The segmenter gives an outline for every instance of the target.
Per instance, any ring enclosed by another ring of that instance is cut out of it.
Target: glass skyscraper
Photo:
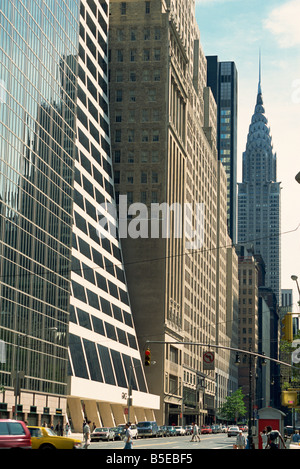
[[[22,371],[21,393],[22,399],[18,398],[18,418],[25,416],[32,423],[38,410],[46,418],[51,411],[60,415],[66,408],[68,351],[69,287],[71,252],[74,160],[75,150],[76,72],[79,6],[75,1],[1,1],[0,17],[0,186],[0,337],[6,344],[5,363],[1,364],[0,380],[5,389],[1,406],[1,416],[7,416],[13,401],[13,378],[15,372]],[[53,396],[51,405],[47,396]]]
[[[237,115],[238,93],[238,81],[237,70],[234,62],[219,62],[218,56],[207,56],[207,84],[210,86],[217,104],[217,126],[218,130],[217,137],[218,157],[225,169],[227,178],[227,221],[228,231],[233,243],[236,243],[237,237]]]
[[[2,417],[11,416],[14,402],[19,403],[18,416],[34,424],[44,421],[53,423],[64,416],[71,418],[74,430],[81,430],[83,417],[100,424],[112,426],[125,421],[128,385],[133,387],[133,406],[137,406],[139,418],[146,417],[140,409],[157,407],[157,398],[149,395],[138,348],[124,272],[116,218],[109,209],[115,204],[110,153],[107,58],[108,6],[106,2],[67,0],[24,1],[2,2],[0,13],[0,238],[0,340],[5,343],[5,358],[0,365],[0,383],[5,389],[0,410]],[[13,384],[19,370],[22,390],[15,401]],[[103,217],[108,223],[100,223]],[[145,404],[145,392],[149,398]]]

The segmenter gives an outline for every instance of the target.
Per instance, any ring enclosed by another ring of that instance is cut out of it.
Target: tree
[[[239,418],[237,417],[243,417],[247,411],[244,402],[244,396],[241,387],[231,395],[227,397],[225,402],[219,410],[219,414],[221,418],[232,421]]]

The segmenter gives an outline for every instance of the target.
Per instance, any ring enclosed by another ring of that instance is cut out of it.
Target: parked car
[[[136,439],[137,439],[138,435],[138,430],[136,425],[135,424],[131,424],[130,429],[132,433],[132,437]],[[126,425],[126,424],[120,424],[119,423],[118,428],[122,428],[123,430],[124,436],[125,438],[126,428],[125,429]]]
[[[91,434],[91,441],[98,441],[102,440],[107,441],[114,441],[114,437],[115,435],[112,429],[107,427],[96,427]]]
[[[212,430],[210,426],[204,426],[202,427],[201,428],[201,434],[211,434],[212,432]]]
[[[175,426],[176,434],[180,436],[186,435],[185,434],[185,429],[181,426]]]
[[[167,426],[167,429],[169,436],[176,436],[177,434],[175,427],[176,426]]]
[[[232,426],[228,428],[227,436],[229,437],[233,436],[237,436],[238,435],[240,430],[238,426]]]
[[[166,435],[166,427],[162,426],[160,426],[159,425],[158,430],[157,436],[160,437],[165,437]]]
[[[193,429],[194,428],[190,425],[186,425],[185,428],[185,434],[188,435],[192,435]]]
[[[121,427],[112,427],[111,429],[114,433],[114,440],[123,440],[125,436],[125,429],[124,429]]]
[[[156,437],[158,432],[158,426],[156,422],[154,421],[141,421],[143,422],[138,422],[137,425],[138,437],[142,437],[141,438],[150,436],[151,437]]]
[[[31,435],[31,441],[32,449],[78,449],[82,448],[82,441],[71,437],[62,436],[58,436],[52,429],[47,427],[33,426],[28,426],[28,429]]]
[[[27,427],[23,421],[19,421],[7,419],[0,419],[0,448],[17,448],[32,449],[31,436],[29,431]]]
[[[219,425],[214,425],[210,428],[212,428],[212,433],[221,433],[221,426]]]

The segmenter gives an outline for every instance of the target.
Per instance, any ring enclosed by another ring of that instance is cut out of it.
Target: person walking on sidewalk
[[[89,424],[92,422],[88,421],[84,424],[83,431],[84,443],[83,448],[87,450],[91,443],[90,436],[91,432]]]
[[[197,424],[193,423],[192,426],[193,426],[192,435],[191,441],[199,441],[200,443],[201,439],[200,441],[199,430]]]
[[[125,437],[125,444],[124,449],[132,449],[133,441],[133,434],[130,427],[131,427],[131,423],[129,421],[125,426],[126,430]]]
[[[246,439],[241,430],[240,429],[238,436],[237,434],[236,443],[237,449],[245,449],[246,443]]]

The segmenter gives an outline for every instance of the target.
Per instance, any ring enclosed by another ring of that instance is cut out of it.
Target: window
[[[146,1],[145,4],[145,12],[146,14],[150,14],[150,1]]]
[[[131,49],[130,52],[130,60],[131,62],[135,62],[136,56],[136,49]]]
[[[123,50],[119,49],[117,51],[117,61],[119,62],[123,62],[123,56],[124,58],[123,54]]]
[[[120,90],[116,90],[116,102],[122,102],[123,99],[122,94],[122,90],[118,89]]]
[[[134,142],[134,129],[129,129],[128,132],[128,142]]]
[[[154,60],[156,61],[160,61],[161,56],[161,52],[160,49],[154,49]]]
[[[134,182],[134,175],[133,171],[129,171],[131,172],[127,172],[127,183],[129,184],[133,184]]]
[[[148,142],[149,140],[149,134],[148,130],[143,130],[142,133],[142,142]]]
[[[121,129],[116,129],[115,132],[115,143],[121,143],[121,139],[122,133]]]
[[[141,172],[141,183],[147,183],[147,173],[145,172]]]
[[[146,61],[150,61],[150,49],[144,49],[143,52],[143,60]]]
[[[135,41],[136,39],[136,31],[135,29],[131,29],[130,33],[130,37],[131,41]]]
[[[117,70],[116,73],[116,82],[123,82],[123,72],[121,70]]]
[[[158,183],[158,173],[153,171],[152,172],[152,183]]]
[[[144,40],[150,40],[150,28],[145,28],[144,31]]]
[[[135,82],[136,80],[136,73],[135,71],[131,71],[130,70],[129,79],[131,82]]]
[[[121,15],[126,15],[126,2],[121,2]]]
[[[153,130],[152,137],[152,141],[155,142],[159,142],[159,131],[157,130]]]

